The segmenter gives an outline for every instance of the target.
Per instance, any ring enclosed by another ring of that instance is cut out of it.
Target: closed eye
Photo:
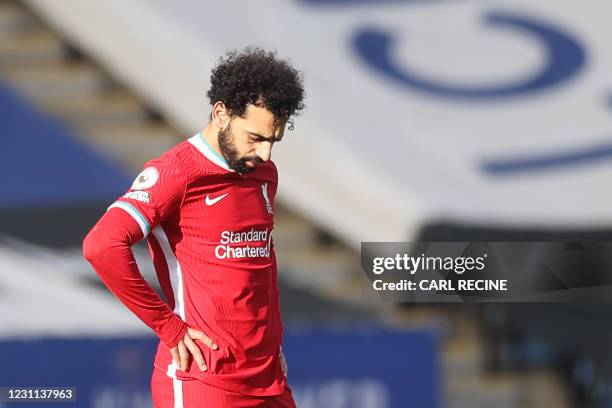
[[[274,143],[282,141],[282,137],[275,138],[273,137],[265,137],[256,133],[248,132],[251,141],[257,143],[265,142],[269,142]]]

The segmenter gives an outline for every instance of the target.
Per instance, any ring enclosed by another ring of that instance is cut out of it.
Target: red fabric
[[[116,208],[112,208],[102,217],[85,238],[83,245],[84,256],[92,265],[102,280],[112,293],[156,333],[165,344],[171,349],[183,338],[188,326],[181,320],[148,284],[142,276],[132,253],[131,246],[142,239],[142,232],[136,221],[123,210]]]
[[[201,330],[220,346],[217,351],[201,346],[208,368],[204,373],[194,363],[184,372],[176,369],[168,350],[172,343],[168,338],[160,343],[155,361],[156,368],[184,380],[196,379],[218,388],[249,395],[266,396],[283,394],[286,384],[279,358],[282,330],[279,302],[276,259],[272,242],[274,203],[277,187],[277,172],[273,162],[266,162],[251,173],[239,174],[231,171],[213,154],[198,135],[145,164],[147,170],[138,177],[133,187],[113,205],[123,207],[108,212],[129,212],[131,233],[138,237],[138,229],[150,230],[148,244],[161,286],[169,305],[162,311],[157,298],[125,295],[144,307],[132,309],[145,321],[168,319],[170,309],[191,327]],[[102,276],[119,272],[104,270],[119,262],[127,262],[118,257],[115,261],[94,266]],[[161,326],[160,335],[169,336],[171,331]],[[156,310],[156,317],[145,316],[149,310]],[[139,239],[132,235],[131,243]],[[122,289],[110,289],[117,293]]]
[[[158,369],[154,369],[151,381],[151,386],[154,408],[174,408],[178,406],[188,408],[194,407],[217,408],[296,408],[290,387],[286,387],[281,395],[263,397],[244,395],[214,387],[196,380],[179,381],[175,387],[180,387],[180,396],[174,395],[175,385],[172,379]],[[176,402],[177,397],[182,404]]]

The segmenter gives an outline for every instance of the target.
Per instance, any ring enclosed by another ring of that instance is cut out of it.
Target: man
[[[110,290],[160,337],[151,384],[155,407],[294,407],[295,403],[286,382],[284,360],[280,347],[282,336],[276,262],[272,237],[274,202],[277,189],[277,169],[270,159],[273,145],[282,139],[286,122],[303,108],[303,84],[300,74],[286,62],[263,50],[248,48],[240,52],[230,52],[213,68],[208,96],[212,106],[210,121],[204,130],[145,165],[128,192],[113,204],[84,239],[84,255]],[[166,299],[162,301],[141,276],[130,247],[145,237],[147,241],[160,284]]]

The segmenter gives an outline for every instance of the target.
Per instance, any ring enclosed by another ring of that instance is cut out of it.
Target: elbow
[[[83,245],[82,248],[83,252],[83,256],[89,263],[94,264],[97,262],[104,253],[107,246],[104,239],[100,235],[97,228],[94,227],[87,235],[83,241]]]
[[[135,234],[129,228],[140,233],[140,227],[128,214],[121,211],[106,213],[90,231],[83,240],[82,249],[83,256],[96,270],[98,266],[104,266],[112,259],[123,259],[131,253],[129,250],[132,244],[132,238]],[[128,228],[126,225],[125,217],[134,224]]]

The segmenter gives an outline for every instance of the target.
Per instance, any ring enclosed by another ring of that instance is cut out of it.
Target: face
[[[220,130],[218,135],[219,147],[230,168],[239,173],[250,173],[259,165],[270,159],[273,144],[281,139],[284,133],[285,121],[275,123],[274,116],[271,112],[264,108],[248,104],[244,117],[234,116],[230,119],[226,127]]]

